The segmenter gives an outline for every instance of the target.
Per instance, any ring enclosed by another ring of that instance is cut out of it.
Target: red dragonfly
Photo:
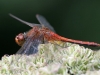
[[[27,25],[33,28],[31,29],[27,32],[26,33],[22,33],[18,34],[15,38],[16,43],[21,46],[23,46],[18,50],[17,54],[27,54],[28,55],[33,54],[38,52],[38,45],[44,43],[46,41],[59,41],[68,42],[80,44],[94,46],[100,46],[100,44],[93,42],[83,41],[70,39],[63,37],[55,33],[54,29],[53,28],[47,21],[44,17],[40,15],[36,15],[36,17],[40,23],[41,24],[30,23],[20,19],[20,18],[17,17],[11,14],[10,15],[10,16]]]

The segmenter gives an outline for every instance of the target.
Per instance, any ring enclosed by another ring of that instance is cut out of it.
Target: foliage
[[[100,51],[94,51],[90,49],[86,48],[82,46],[80,46],[76,44],[67,43],[61,42],[54,42],[56,43],[52,43],[40,44],[38,48],[39,50],[37,54],[33,55],[28,55],[30,56],[24,55],[12,55],[8,56],[4,55],[1,60],[0,63],[0,75],[72,75],[70,74],[79,75],[99,75],[100,72],[99,68],[100,70]]]

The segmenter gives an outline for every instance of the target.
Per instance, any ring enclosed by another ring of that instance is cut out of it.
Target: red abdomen
[[[95,46],[100,46],[100,44],[93,42],[83,41],[70,39],[63,37],[53,32],[50,32],[49,37],[47,37],[49,41],[50,40],[53,41],[51,40],[60,41],[69,42],[74,43],[86,45]]]

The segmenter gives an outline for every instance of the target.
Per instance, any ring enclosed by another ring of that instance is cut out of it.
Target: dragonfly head
[[[22,46],[25,41],[25,33],[19,33],[15,38],[16,43],[20,46]]]

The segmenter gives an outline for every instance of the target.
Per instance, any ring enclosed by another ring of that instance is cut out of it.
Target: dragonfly
[[[84,41],[71,39],[63,37],[57,34],[54,29],[46,19],[41,15],[37,14],[36,17],[40,24],[30,23],[19,18],[11,14],[10,15],[10,16],[19,21],[33,28],[28,31],[29,32],[19,33],[15,38],[15,40],[18,45],[22,47],[17,51],[16,55],[17,54],[24,54],[29,55],[34,54],[38,52],[38,48],[39,44],[40,44],[50,41],[60,41],[74,43],[85,45],[94,46],[100,46],[100,44],[93,42]]]

